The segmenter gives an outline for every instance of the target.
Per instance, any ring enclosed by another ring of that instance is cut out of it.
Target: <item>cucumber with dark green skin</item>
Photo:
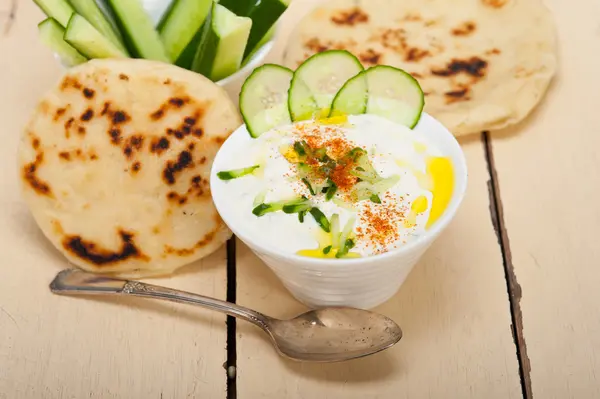
[[[82,16],[104,36],[110,40],[125,53],[129,54],[123,42],[123,38],[117,28],[110,21],[97,4],[95,0],[69,0],[69,2],[76,12]]]
[[[43,11],[45,15],[54,19],[65,29],[67,25],[71,16],[75,11],[71,5],[69,4],[67,0],[34,0],[35,4]]]
[[[252,19],[252,26],[244,55],[246,57],[256,51],[258,45],[269,32],[277,21],[286,10],[289,4],[289,0],[261,0],[251,7],[247,16]]]
[[[175,61],[175,65],[187,69],[191,69],[193,61],[195,57],[202,38],[206,23],[206,19],[205,21],[195,34],[191,40]]]
[[[252,23],[250,18],[237,16],[229,10],[218,3],[214,2],[204,25],[200,42],[191,69],[207,77],[213,81],[217,81],[229,76],[239,70]]]
[[[38,25],[38,30],[41,41],[60,57],[61,61],[70,67],[86,62],[87,58],[80,53],[63,39],[65,31],[61,24],[52,18],[47,18]]]
[[[235,14],[239,16],[248,16],[248,13],[251,7],[255,5],[259,0],[221,0],[219,3],[223,6],[231,11]]]
[[[154,24],[150,17],[146,12],[140,0],[107,0],[106,4],[110,9],[123,36],[126,46],[133,57],[138,58],[143,58],[171,63],[171,60],[166,51],[163,45],[158,32],[154,28]]]
[[[157,27],[166,50],[172,60],[178,60],[181,55],[186,49],[201,28],[208,15],[213,2],[212,0],[174,0],[171,4],[168,10],[163,16]]]

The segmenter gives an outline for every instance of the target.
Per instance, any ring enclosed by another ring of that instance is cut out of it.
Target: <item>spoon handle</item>
[[[175,302],[195,305],[213,310],[254,323],[264,329],[268,321],[268,317],[260,313],[235,304],[196,294],[159,286],[135,281],[112,278],[75,269],[67,269],[58,273],[50,285],[50,289],[53,293],[65,295],[126,295],[166,300]]]

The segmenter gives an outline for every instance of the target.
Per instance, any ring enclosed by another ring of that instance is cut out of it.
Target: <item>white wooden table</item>
[[[542,105],[523,124],[505,131],[478,135],[461,140],[471,172],[468,193],[457,219],[414,270],[395,298],[376,309],[398,321],[406,335],[392,350],[352,362],[320,365],[295,363],[279,357],[259,329],[201,309],[139,300],[79,299],[53,296],[46,287],[56,273],[67,265],[61,256],[45,241],[19,197],[15,154],[20,132],[38,97],[56,82],[61,72],[49,51],[38,42],[35,26],[43,17],[30,0],[0,0],[0,399],[41,398],[387,398],[486,398],[600,398],[600,257],[600,198],[600,2],[596,0],[548,0],[558,24],[561,62],[560,71]],[[238,242],[168,278],[154,282],[233,301],[277,317],[288,317],[304,309],[249,250]],[[295,0],[285,26],[290,26],[306,5],[304,0]]]

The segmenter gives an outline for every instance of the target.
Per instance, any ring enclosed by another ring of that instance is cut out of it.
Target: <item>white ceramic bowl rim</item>
[[[464,154],[456,138],[436,120],[427,113],[423,112],[419,123],[415,128],[416,130],[423,120],[428,119],[445,131],[456,155],[454,160],[455,184],[454,190],[451,200],[443,214],[431,227],[418,237],[408,243],[387,252],[380,254],[358,258],[332,259],[307,257],[282,251],[268,243],[252,238],[248,235],[244,234],[243,229],[239,229],[227,214],[227,210],[220,208],[218,199],[219,191],[215,184],[219,156],[223,154],[222,150],[235,135],[248,134],[245,125],[239,126],[223,144],[216,157],[211,172],[210,184],[212,198],[219,213],[232,232],[243,241],[251,243],[266,254],[275,257],[294,260],[307,265],[333,267],[347,267],[351,265],[362,265],[371,264],[409,252],[415,247],[419,246],[422,242],[438,235],[447,226],[457,213],[466,191],[468,177],[466,161]],[[465,171],[462,175],[457,175],[462,171]]]

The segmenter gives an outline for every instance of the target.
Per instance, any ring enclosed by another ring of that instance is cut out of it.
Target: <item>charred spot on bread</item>
[[[472,21],[466,21],[451,30],[452,35],[457,36],[465,36],[469,35],[474,32],[476,28],[476,24]]]
[[[111,143],[118,145],[121,143],[122,139],[120,130],[116,128],[111,128],[109,131],[109,135],[111,139]]]
[[[84,97],[88,99],[92,99],[94,97],[95,93],[96,92],[92,89],[86,87],[82,90]]]
[[[64,115],[67,110],[66,106],[61,108],[58,108],[55,113],[53,121],[57,121]]]
[[[102,266],[109,265],[121,262],[131,258],[136,258],[145,261],[150,260],[139,249],[135,243],[134,238],[134,234],[123,229],[119,229],[118,232],[121,243],[119,249],[115,251],[104,248],[99,244],[93,241],[85,239],[79,235],[68,235],[63,239],[62,244],[64,249],[73,255],[85,261],[98,266]]]
[[[355,7],[348,10],[341,11],[331,16],[331,21],[337,25],[354,26],[361,23],[365,23],[369,21],[369,15],[363,10],[359,7]]]
[[[31,142],[32,148],[35,150],[39,149],[41,143],[39,138],[34,136],[33,135]]]
[[[486,61],[476,56],[474,56],[467,59],[453,59],[447,64],[445,68],[439,69],[432,69],[431,72],[434,75],[444,77],[453,76],[461,73],[465,73],[473,77],[481,78],[485,75],[488,64]]]
[[[120,75],[119,73],[119,79],[124,81],[128,81],[129,80],[129,76],[125,74],[121,73]]]
[[[378,64],[382,56],[382,54],[378,52],[377,52],[371,48],[370,48],[365,51],[359,54],[359,58],[363,63],[368,64],[374,65]]]
[[[168,139],[164,137],[160,137],[162,138],[154,138],[151,144],[150,149],[151,153],[155,153],[159,154],[168,149],[170,145],[170,143]]]
[[[89,108],[80,116],[80,120],[83,121],[88,121],[92,119],[94,115],[94,111],[90,108]]]
[[[123,111],[119,110],[112,112],[112,123],[116,125],[128,122],[130,119],[129,115]]]
[[[77,80],[77,78],[70,76],[66,76],[62,81],[60,85],[60,90],[64,91],[70,88],[76,89],[79,90],[82,88],[82,84]]]
[[[48,183],[42,180],[37,176],[37,172],[44,159],[44,152],[38,152],[34,161],[29,163],[24,166],[22,171],[24,180],[26,181],[33,190],[39,194],[47,196],[52,196],[52,191]]]
[[[187,168],[194,166],[192,155],[188,150],[181,152],[178,157],[177,161],[168,161],[166,166],[163,172],[163,177],[165,181],[169,186],[175,184],[176,178],[176,174]]]

